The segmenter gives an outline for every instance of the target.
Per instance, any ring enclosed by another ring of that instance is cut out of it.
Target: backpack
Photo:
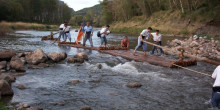
[[[99,30],[97,33],[97,37],[101,37],[101,34]]]

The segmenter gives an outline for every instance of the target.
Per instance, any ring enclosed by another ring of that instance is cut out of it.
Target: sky
[[[101,0],[61,0],[63,1],[70,7],[74,9],[76,11],[77,11],[84,8],[91,7],[97,4],[99,4],[99,1]]]

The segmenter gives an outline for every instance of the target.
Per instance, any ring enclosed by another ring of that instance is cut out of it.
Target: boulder
[[[4,80],[8,82],[8,83],[10,86],[13,81],[14,83],[16,79],[15,76],[7,74],[1,73],[0,76],[0,80]]]
[[[142,86],[140,83],[134,82],[135,83],[131,83],[127,84],[127,87],[132,88],[138,88]]]
[[[92,110],[90,106],[85,106],[80,109],[81,110]]]
[[[50,59],[55,62],[58,62],[62,60],[66,59],[67,55],[65,52],[57,53],[58,52],[53,52],[49,54],[48,57]]]
[[[78,58],[86,60],[88,60],[88,56],[86,52],[83,52],[79,53],[75,55],[74,54],[74,58]]]
[[[28,69],[40,69],[40,67],[36,65],[30,65],[29,64]]]
[[[16,52],[11,50],[2,50],[4,51],[0,51],[0,61],[10,61],[13,56],[15,56]]]
[[[7,62],[5,61],[1,61],[0,64],[0,69],[6,69],[7,65]]]
[[[0,90],[1,96],[5,96],[12,95],[14,94],[12,89],[10,85],[9,83],[8,85],[8,82],[4,80],[0,80]]]
[[[17,53],[16,56],[21,57],[25,57],[25,53]]]
[[[81,82],[78,80],[73,80],[72,79],[71,84],[76,84]]]
[[[15,57],[13,57],[10,62],[10,67],[13,69],[17,71],[23,72],[27,71],[25,69],[25,65],[23,61],[19,58]]]
[[[43,68],[48,67],[49,67],[49,64],[44,63],[40,63],[39,65],[38,63],[38,66]]]
[[[84,63],[84,59],[80,58],[72,58],[72,57],[68,59],[68,63]]]
[[[28,63],[36,65],[40,63],[44,63],[48,60],[47,55],[42,51],[44,50],[38,49],[33,52],[31,52],[27,53],[25,57]]]

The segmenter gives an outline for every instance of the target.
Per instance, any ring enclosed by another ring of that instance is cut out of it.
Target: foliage
[[[29,22],[48,23],[52,24],[56,23],[59,23],[64,21],[68,21],[71,17],[72,11],[65,3],[58,0],[0,0],[0,21],[4,21],[2,20],[9,21],[24,21]]]

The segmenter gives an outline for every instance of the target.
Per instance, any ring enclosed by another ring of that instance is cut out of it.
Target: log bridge
[[[146,55],[145,57],[143,53],[141,53],[137,52],[134,56],[133,53],[133,52],[124,48],[118,47],[92,47],[84,46],[80,44],[81,45],[76,45],[76,43],[71,42],[59,42],[58,45],[61,46],[68,46],[78,48],[93,50],[96,50],[102,53],[109,54],[115,56],[119,56],[126,59],[131,60],[133,60],[139,62],[147,62],[151,64],[166,67],[172,68],[176,68],[178,67],[174,65],[179,65],[184,67],[194,65],[198,64],[197,63],[197,61],[193,59],[194,60],[190,60],[184,61],[185,60],[174,61],[164,57],[152,55]]]

